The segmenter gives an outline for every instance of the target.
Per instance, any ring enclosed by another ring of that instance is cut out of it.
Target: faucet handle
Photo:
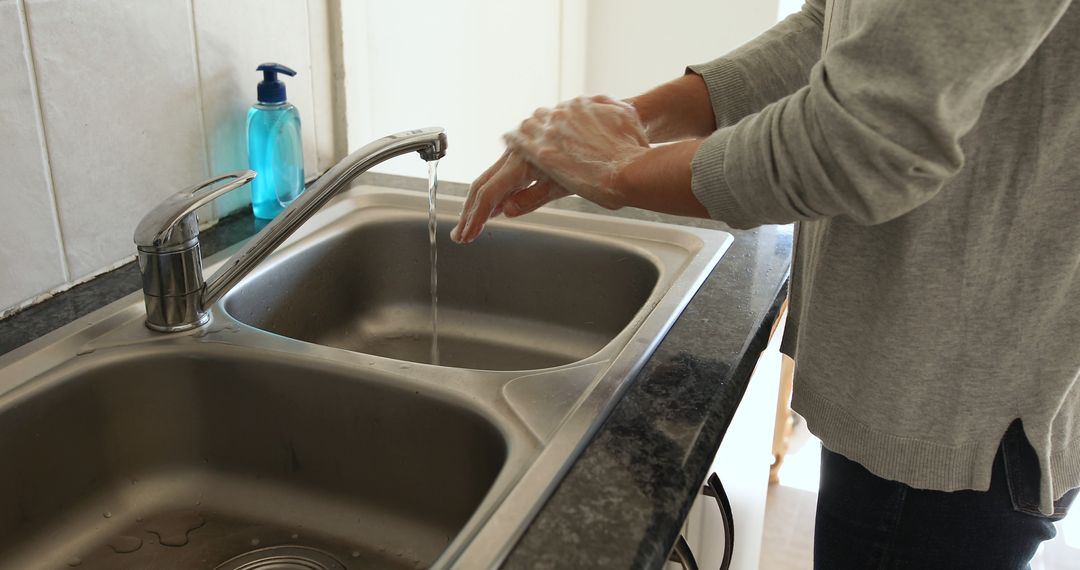
[[[198,237],[198,224],[195,214],[197,209],[226,193],[245,185],[257,176],[253,170],[238,170],[214,177],[170,196],[147,214],[137,226],[134,236],[134,240],[138,248],[145,251],[160,253],[189,248]],[[229,183],[217,187],[217,183],[230,179]]]

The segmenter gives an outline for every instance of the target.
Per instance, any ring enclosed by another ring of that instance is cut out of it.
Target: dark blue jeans
[[[1007,431],[995,460],[990,488],[987,492],[971,491],[944,492],[915,489],[901,483],[877,477],[855,462],[822,447],[821,478],[817,507],[814,552],[815,570],[919,570],[940,569],[1017,570],[1027,568],[1040,543],[1054,537],[1056,532],[1052,522],[1064,516],[1077,490],[1070,491],[1056,503],[1057,510],[1052,518],[1038,513],[1039,467],[1035,453],[1017,420]]]

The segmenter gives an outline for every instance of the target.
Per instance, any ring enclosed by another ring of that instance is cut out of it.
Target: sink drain
[[[215,570],[345,570],[345,566],[331,555],[323,551],[307,547],[293,546],[277,546],[252,551],[235,557],[216,567]]]

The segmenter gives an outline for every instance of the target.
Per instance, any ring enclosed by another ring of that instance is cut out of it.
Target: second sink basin
[[[43,377],[34,388],[7,397],[0,411],[0,490],[0,549],[11,548],[0,561],[4,568],[62,568],[65,564],[89,569],[210,568],[262,545],[303,544],[353,567],[410,568],[430,566],[478,508],[508,458],[507,440],[491,422],[465,408],[411,390],[402,382],[379,382],[373,370],[358,378],[353,370],[328,363],[306,363],[303,367],[268,352],[254,357],[235,347],[210,345],[193,354],[190,344],[181,342],[84,355]]]

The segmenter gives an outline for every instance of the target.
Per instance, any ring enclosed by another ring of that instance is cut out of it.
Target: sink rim
[[[467,398],[476,392],[467,379],[483,377],[487,383],[505,385],[517,378],[562,373],[588,363],[601,371],[588,378],[583,392],[565,412],[548,437],[531,432],[540,447],[503,489],[499,487],[514,458],[509,443],[507,460],[483,502],[435,562],[434,567],[485,567],[497,565],[505,558],[631,382],[734,239],[726,232],[546,208],[512,221],[494,220],[493,225],[511,224],[534,231],[571,233],[578,239],[582,233],[641,244],[663,244],[686,251],[684,263],[676,268],[662,266],[660,279],[670,278],[663,289],[659,281],[646,304],[625,328],[598,353],[582,361],[547,369],[502,372],[447,368],[355,353],[337,348],[315,345],[257,329],[234,319],[224,309],[225,298],[215,303],[210,328],[170,335],[172,341],[205,342],[206,330],[240,329],[237,339],[258,339],[257,346],[297,357],[357,364],[374,359],[380,368],[408,363],[410,379],[437,369],[447,371],[453,390]],[[105,350],[160,341],[162,336],[142,327],[142,296],[138,291],[0,357],[0,399],[7,399],[14,391],[90,346]],[[312,235],[332,227],[336,221],[353,215],[362,207],[384,207],[426,212],[427,198],[423,193],[359,185],[335,198],[282,245],[270,259]],[[440,196],[439,217],[456,215],[453,208],[463,202],[462,198]],[[212,257],[206,264],[212,272],[243,245],[243,241]],[[269,266],[258,268],[249,278],[262,274]],[[108,336],[117,331],[124,332],[116,339]],[[493,423],[500,432],[507,426]]]

